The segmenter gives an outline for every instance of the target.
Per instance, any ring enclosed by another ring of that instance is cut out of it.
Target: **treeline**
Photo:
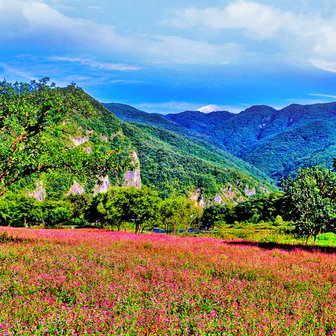
[[[281,226],[285,221],[289,221],[295,225],[297,234],[304,237],[316,239],[321,232],[336,232],[336,173],[330,170],[318,167],[300,169],[295,179],[290,178],[282,182],[283,191],[264,195],[257,198],[252,197],[243,202],[235,204],[211,204],[203,209],[194,201],[182,196],[171,196],[163,200],[159,197],[157,192],[145,187],[141,189],[133,187],[113,187],[106,193],[100,193],[95,197],[85,194],[68,196],[61,200],[48,200],[41,202],[25,194],[7,193],[5,197],[0,198],[0,225],[58,227],[66,225],[77,226],[82,226],[92,225],[98,227],[108,227],[116,230],[127,229],[133,229],[137,233],[146,230],[160,229],[166,232],[176,232],[182,230],[211,230],[225,224],[272,222]]]
[[[16,194],[10,193],[0,199],[0,224],[21,227],[40,226],[50,228],[69,226],[95,226],[100,228],[107,227],[117,230],[133,228],[136,233],[141,232],[146,229],[158,228],[170,232],[176,232],[180,230],[196,229],[200,228],[203,210],[196,202],[181,196],[173,197],[162,200],[155,191],[145,187],[141,189],[133,187],[113,187],[106,193],[100,193],[95,197],[85,194],[68,196],[61,200],[47,200],[41,202],[25,194]]]

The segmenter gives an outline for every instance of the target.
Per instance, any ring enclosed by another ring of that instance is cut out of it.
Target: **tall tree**
[[[301,235],[306,237],[308,243],[310,236],[314,236],[314,244],[319,234],[326,231],[335,231],[333,224],[336,217],[336,173],[320,167],[300,169],[295,179],[290,178],[282,182],[283,187],[288,196],[293,218],[296,222],[298,231]]]

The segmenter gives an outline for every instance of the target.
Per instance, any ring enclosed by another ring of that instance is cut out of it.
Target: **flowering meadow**
[[[0,234],[3,238],[0,245],[0,335],[336,335],[336,253],[309,252],[298,249],[288,251],[277,248],[269,250],[213,238],[176,237],[157,234],[147,234],[139,235],[99,230],[71,229],[55,230],[0,228]]]

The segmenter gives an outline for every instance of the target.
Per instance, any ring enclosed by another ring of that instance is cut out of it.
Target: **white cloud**
[[[313,66],[317,68],[325,71],[330,72],[336,73],[336,64],[335,62],[331,62],[319,60],[312,60],[310,61]]]
[[[298,13],[281,9],[271,5],[266,5],[256,1],[238,0],[221,7],[189,8],[176,12],[175,18],[169,21],[167,20],[163,23],[172,25],[184,29],[196,27],[201,27],[218,31],[218,30],[228,33],[223,35],[230,39],[232,29],[242,32],[247,39],[244,44],[246,50],[251,50],[255,49],[258,55],[264,52],[268,57],[268,61],[271,55],[306,63],[307,58],[320,58],[327,59],[336,56],[336,16],[323,17],[316,12],[302,12]],[[259,42],[272,41],[276,46],[263,45],[259,43],[255,44],[256,39]]]
[[[228,111],[232,113],[237,113],[241,112],[243,108],[236,106],[226,106],[220,105],[210,104],[208,105],[207,105],[197,109],[197,111],[204,113],[209,113],[217,111]]]
[[[197,109],[197,111],[205,113],[209,113],[211,112],[224,110],[224,108],[220,106],[211,104],[209,105],[207,105]]]
[[[327,94],[321,93],[313,93],[309,95],[312,96],[326,98],[334,100],[336,99],[336,95]]]
[[[31,43],[45,43],[46,46],[51,45],[53,47],[58,44],[65,48],[67,46],[73,49],[77,47],[83,47],[90,49],[105,48],[110,51],[114,51],[129,49],[136,43],[133,39],[117,34],[113,25],[109,25],[97,23],[92,20],[70,17],[62,13],[43,2],[38,0],[0,0],[0,13],[1,17],[0,26],[2,29],[0,40],[4,38],[9,37],[13,40],[28,41]]]
[[[54,61],[58,61],[74,63],[79,63],[79,64],[88,66],[92,68],[97,69],[112,71],[134,71],[142,69],[139,67],[122,64],[110,63],[98,62],[94,60],[89,58],[73,57],[50,57],[49,59]]]
[[[150,41],[146,42],[147,46],[145,51],[148,55],[149,58],[158,59],[160,63],[162,60],[179,63],[214,63],[223,65],[228,64],[230,59],[235,55],[243,52],[237,44],[231,43],[217,45],[209,43],[205,41],[196,41],[176,36],[157,36]]]
[[[0,67],[2,67],[4,71],[3,72],[7,80],[10,81],[13,79],[14,81],[21,80],[37,80],[37,78],[30,72],[25,71],[18,68],[2,62],[0,62]]]
[[[234,43],[218,44],[212,43],[202,40],[193,40],[182,36],[134,34],[129,36],[118,33],[112,24],[102,24],[92,20],[72,17],[64,14],[44,2],[37,0],[12,0],[11,2],[0,0],[0,15],[7,20],[0,22],[1,33],[0,42],[6,35],[13,41],[19,41],[22,46],[26,42],[38,44],[38,47],[45,46],[47,51],[49,46],[54,49],[58,46],[67,52],[80,52],[84,54],[96,53],[100,52],[106,55],[126,55],[150,63],[213,63],[226,64],[231,56],[233,58],[242,51],[241,47]],[[79,60],[92,67],[107,68],[111,70],[129,71],[137,69],[120,64],[110,65],[87,60]]]
[[[294,14],[287,12],[283,12],[271,6],[267,6],[256,2],[242,0],[244,1],[235,1],[222,8],[214,7],[210,7],[202,9],[188,8],[178,12],[177,18],[171,21],[175,26],[183,28],[190,26],[202,25],[214,29],[242,29],[254,37],[264,39],[270,38],[282,28],[285,26],[290,29],[298,19]]]

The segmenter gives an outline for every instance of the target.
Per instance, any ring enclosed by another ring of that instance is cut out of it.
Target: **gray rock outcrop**
[[[31,192],[27,192],[28,195],[36,199],[41,202],[45,200],[46,196],[46,191],[43,185],[43,182],[41,181],[37,181],[35,185],[36,185],[36,189],[35,189]]]
[[[86,193],[85,192],[85,190],[75,179],[74,182],[70,189],[69,190],[67,194],[68,195],[75,194],[73,195],[78,195]]]
[[[140,163],[136,152],[134,150],[130,155],[131,161],[130,165],[132,168],[130,169],[124,174],[123,179],[123,186],[140,188],[142,187],[141,176],[140,167]]]

